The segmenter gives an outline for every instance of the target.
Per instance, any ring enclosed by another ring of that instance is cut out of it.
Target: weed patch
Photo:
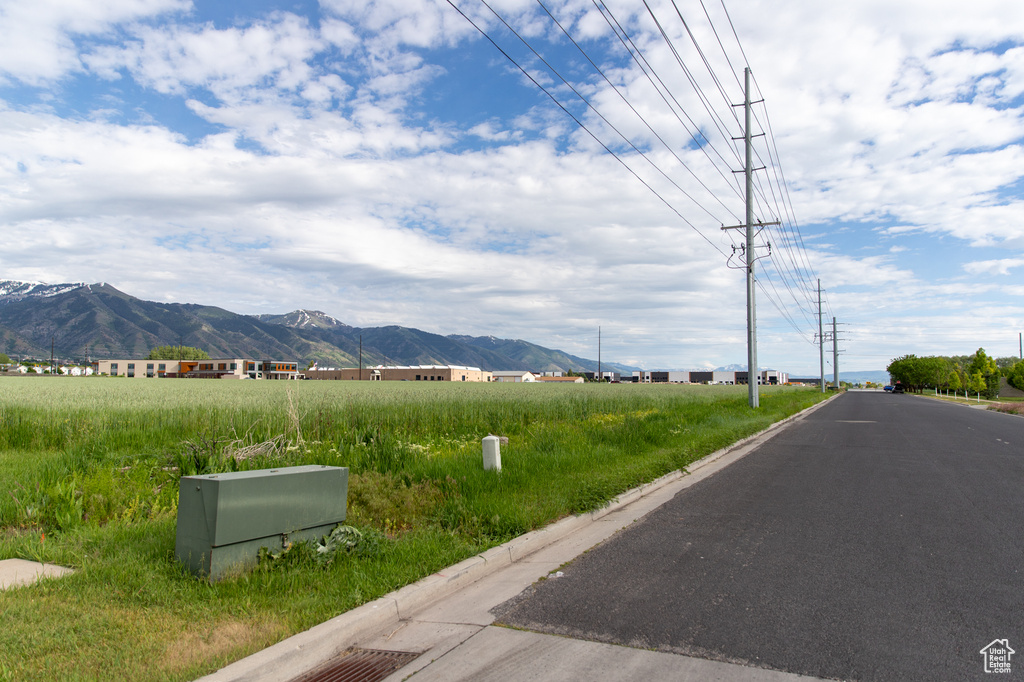
[[[990,406],[988,409],[1009,414],[1015,414],[1024,416],[1024,402],[1006,402],[1004,403],[1000,403]]]
[[[442,501],[443,491],[437,483],[428,480],[415,482],[410,477],[370,470],[359,474],[349,474],[348,520],[357,525],[376,525],[389,535],[393,536],[400,532],[423,526],[428,523],[434,511]]]

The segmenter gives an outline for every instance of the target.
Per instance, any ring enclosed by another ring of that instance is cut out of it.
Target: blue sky
[[[542,91],[445,0],[210,3],[185,0],[109,0],[105,3],[0,1],[0,225],[6,238],[0,254],[0,280],[107,282],[142,299],[212,304],[245,314],[317,308],[356,326],[399,324],[435,332],[515,337],[595,358],[599,325],[604,358],[658,370],[745,363],[745,290],[742,272],[727,266],[740,235],[719,228],[742,221],[741,148],[729,138],[741,135],[742,68],[754,73],[758,158],[756,217],[772,223],[759,239],[759,364],[799,374],[817,373],[815,282],[823,283],[826,321],[840,320],[841,370],[880,369],[903,353],[1015,355],[1024,319],[1024,8],[1018,1],[942,2],[707,0],[650,3],[653,16],[637,1],[509,0],[454,2],[551,94]],[[654,79],[639,68],[609,27],[610,16],[621,24]],[[553,68],[551,72],[496,16],[504,18]],[[585,52],[584,56],[546,15],[546,6]]]

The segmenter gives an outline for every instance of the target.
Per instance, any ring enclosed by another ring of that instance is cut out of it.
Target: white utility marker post
[[[483,453],[483,466],[484,470],[494,470],[501,471],[500,442],[500,437],[491,435],[482,439]]]

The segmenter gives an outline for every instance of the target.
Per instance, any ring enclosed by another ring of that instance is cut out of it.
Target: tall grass
[[[0,679],[111,679],[189,679],[526,531],[567,515],[597,508],[624,490],[662,475],[822,399],[819,392],[786,388],[764,389],[759,411],[749,410],[743,387],[619,385],[566,385],[78,379],[0,379],[0,557],[40,558],[80,569],[72,578],[0,594],[0,608],[10,626],[0,629]],[[313,565],[299,557],[212,585],[189,576],[173,560],[177,483],[181,475],[311,463],[350,467],[349,521],[379,540],[372,551],[343,556],[328,566]],[[480,439],[489,434],[507,436],[500,474],[482,471]]]

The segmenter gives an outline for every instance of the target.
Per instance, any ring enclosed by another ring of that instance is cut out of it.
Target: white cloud
[[[1024,258],[1010,258],[1006,259],[968,262],[963,265],[964,270],[971,274],[979,274],[984,273],[998,275],[1009,275],[1011,269],[1024,266]]]
[[[724,266],[734,238],[718,228],[742,215],[732,140],[715,140],[733,168],[717,167],[690,142],[651,86],[623,60],[592,3],[572,0],[551,6],[562,21],[604,51],[608,73],[724,205],[688,175],[602,80],[584,75],[581,57],[566,48],[578,86],[712,214],[708,215],[630,151],[622,157],[696,227],[689,227],[553,106],[534,103],[518,75],[445,2],[324,0],[319,18],[284,12],[223,23],[195,23],[183,2],[124,2],[97,7],[0,2],[0,23],[40,37],[17,55],[0,39],[0,78],[46,87],[40,99],[69,97],[46,82],[73,76],[104,94],[79,114],[61,114],[56,102],[0,103],[0,220],[10,245],[0,257],[3,276],[48,281],[105,280],[146,298],[218,304],[240,312],[280,312],[293,307],[320,308],[352,324],[404,324],[434,331],[520,336],[592,357],[598,324],[604,330],[606,356],[655,368],[727,364],[744,358],[744,277]],[[798,220],[805,225],[806,256],[827,290],[826,313],[850,324],[850,354],[875,367],[904,352],[969,352],[1024,322],[1021,290],[992,280],[1024,265],[1021,182],[1024,165],[1024,50],[1010,29],[1024,24],[1024,5],[986,0],[970,6],[873,0],[839,4],[742,0],[728,5],[767,104]],[[763,363],[794,371],[817,370],[814,312],[791,270],[782,250],[759,267],[765,292],[759,304]],[[485,62],[513,108],[465,122],[429,105],[433,84],[459,82],[450,55],[465,51]],[[728,137],[736,123],[722,133],[686,86],[673,57],[636,3],[608,2],[706,134]],[[493,4],[542,45],[558,35],[532,1],[510,0]],[[131,99],[129,81],[214,127],[197,135]],[[725,97],[697,73],[720,110],[740,99],[739,85],[727,77]],[[693,29],[717,65],[723,61],[711,30],[695,21]],[[489,29],[497,22],[476,4],[462,3]],[[777,298],[801,329],[795,332],[767,298]],[[680,25],[671,26],[680,50],[688,41]],[[974,324],[975,337],[942,333]],[[606,127],[591,114],[585,120],[598,132]],[[777,211],[770,195],[759,211]]]
[[[484,140],[492,142],[509,142],[516,136],[511,130],[505,129],[497,129],[496,122],[490,121],[472,127],[467,131],[472,135],[477,136]]]
[[[117,24],[188,10],[191,6],[191,0],[106,0],[102,2],[92,2],[88,0],[34,0],[30,3],[19,0],[1,0],[0,5],[0,79],[5,77],[39,87],[81,68],[75,38],[107,34]]]
[[[133,40],[123,47],[105,46],[84,57],[84,61],[100,74],[113,78],[122,69],[126,69],[136,81],[161,93],[182,95],[195,87],[205,88],[222,99],[233,100],[248,88],[268,86],[287,91],[295,90],[311,79],[311,69],[307,61],[323,47],[320,39],[303,18],[290,14],[278,14],[243,28],[217,29],[209,25],[201,27],[138,27]]]
[[[322,38],[338,48],[344,55],[350,55],[360,47],[360,40],[353,26],[347,22],[332,18],[322,18],[320,22],[320,33]]]
[[[408,47],[427,48],[455,44],[468,36],[475,34],[475,30],[456,12],[451,9],[446,2],[436,2],[432,0],[380,0],[370,3],[360,0],[320,0],[321,7],[327,12],[359,26],[359,31],[372,53],[392,53]],[[478,7],[463,9],[469,16],[479,18],[486,11]],[[494,3],[507,8],[510,3]]]
[[[266,282],[275,282],[277,300],[325,308],[324,300],[307,300],[311,289],[322,297],[332,281],[346,282],[346,308],[335,311],[350,321],[402,322],[432,329],[486,333],[513,311],[529,316],[537,334],[599,321],[621,306],[634,310],[615,317],[638,319],[669,302],[706,318],[719,306],[697,293],[710,275],[712,286],[738,294],[740,286],[731,273],[692,268],[706,246],[690,230],[663,227],[664,211],[634,186],[629,189],[635,203],[626,207],[602,188],[620,172],[609,159],[560,158],[542,143],[467,155],[434,154],[398,161],[348,160],[302,156],[260,156],[235,148],[232,135],[214,136],[198,147],[153,126],[130,128],[98,122],[65,122],[57,117],[4,112],[4,148],[28,170],[21,174],[21,198],[43,195],[60,198],[45,205],[5,200],[0,216],[17,244],[4,258],[21,261],[23,276],[52,280],[118,265],[117,284],[136,294],[164,300],[168,291],[166,276],[179,260],[182,278],[173,289],[183,300],[203,300],[211,272],[217,272],[219,294],[242,305],[245,313],[264,302]],[[63,229],[81,237],[66,247],[68,262],[56,269],[33,244],[53,243]],[[437,320],[430,304],[440,296],[458,313]],[[648,214],[651,227],[624,225]],[[430,225],[446,226],[447,235],[434,235]],[[257,288],[244,272],[261,272]],[[5,184],[9,199],[15,199],[12,185]],[[506,185],[510,172],[517,175],[516,183]]]

